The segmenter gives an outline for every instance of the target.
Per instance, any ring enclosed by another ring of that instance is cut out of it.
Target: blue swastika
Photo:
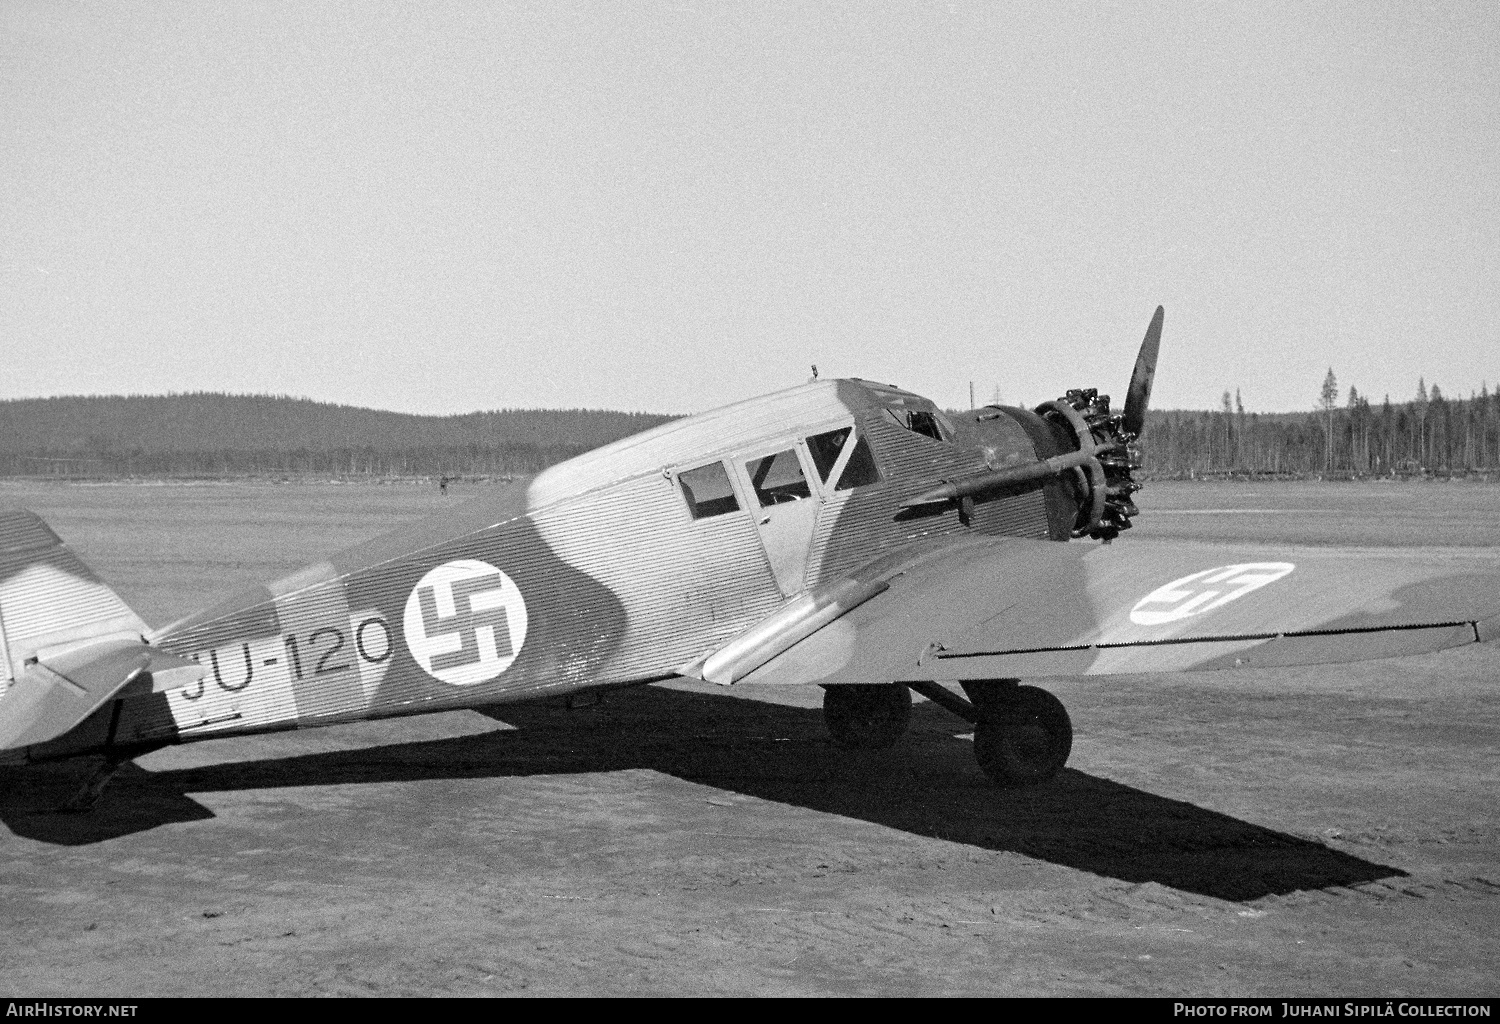
[[[457,634],[462,640],[458,650],[433,654],[430,670],[435,673],[450,669],[474,664],[482,660],[477,631],[479,627],[491,626],[496,659],[504,660],[514,656],[507,612],[503,606],[475,611],[471,602],[474,595],[500,589],[503,584],[499,573],[453,581],[451,587],[454,605],[454,615],[445,617],[439,615],[433,587],[419,587],[418,594],[424,632],[429,640],[438,636]]]

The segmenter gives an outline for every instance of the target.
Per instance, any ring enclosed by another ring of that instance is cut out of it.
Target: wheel
[[[978,721],[975,734],[975,751],[980,767],[994,782],[1007,787],[1032,785],[1052,779],[1064,767],[1071,750],[1072,726],[1064,705],[1052,694],[1033,686],[1018,686],[1004,705],[994,709]]]
[[[853,749],[881,749],[893,745],[905,732],[911,715],[911,696],[906,686],[899,684],[856,685],[826,686],[823,703],[824,721],[832,737],[839,745]]]

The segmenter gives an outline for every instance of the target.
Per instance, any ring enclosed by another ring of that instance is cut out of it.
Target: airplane
[[[1068,763],[1073,724],[1056,696],[1021,679],[1285,666],[1390,657],[1500,639],[1500,552],[1364,551],[1118,539],[1132,524],[1142,434],[1165,314],[1158,306],[1142,344],[1121,412],[1094,389],[1077,389],[1033,409],[990,405],[954,415],[899,387],[857,379],[821,379],[652,428],[235,596],[154,632],[32,512],[0,511],[0,763],[22,764],[93,755],[101,765],[64,808],[85,811],[124,762],[169,744],[616,689],[676,679],[823,686],[823,717],[833,741],[851,750],[888,748],[902,737],[916,692],[972,724],[977,766],[1001,787],[1045,784]]]

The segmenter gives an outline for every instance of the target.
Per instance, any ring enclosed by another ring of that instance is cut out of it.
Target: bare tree
[[[1338,400],[1338,386],[1334,372],[1330,366],[1324,379],[1320,392],[1320,408],[1326,412],[1326,432],[1327,444],[1325,460],[1325,470],[1331,471],[1333,467],[1333,453],[1334,437],[1333,428],[1334,414]]]
[[[1234,455],[1236,465],[1241,466],[1245,465],[1245,423],[1246,415],[1239,388],[1237,386],[1234,393],[1235,409],[1235,448]]]
[[[1225,468],[1231,471],[1235,468],[1234,461],[1234,428],[1232,403],[1230,391],[1226,390],[1222,396],[1222,417],[1224,425],[1224,444],[1223,453]]]
[[[1424,378],[1419,377],[1419,384],[1415,401],[1415,412],[1417,423],[1417,446],[1415,457],[1421,465],[1425,466],[1427,462],[1426,417],[1429,403],[1429,398]]]

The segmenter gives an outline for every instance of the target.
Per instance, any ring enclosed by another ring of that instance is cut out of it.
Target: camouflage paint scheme
[[[1493,639],[1500,600],[1500,560],[1449,564],[1181,545],[1066,545],[1037,542],[1068,539],[1078,506],[1062,482],[957,508],[907,509],[902,504],[942,480],[1059,455],[1068,446],[1026,409],[980,410],[949,418],[920,396],[862,380],[819,381],[671,423],[599,449],[408,530],[356,547],[145,636],[153,650],[197,662],[206,672],[139,674],[71,731],[26,749],[32,759],[500,703],[691,675],[720,682],[852,683],[1229,667],[1237,664],[1345,660]],[[694,518],[681,476],[720,463],[734,489],[735,510]],[[761,504],[751,467],[767,472],[766,456],[793,451],[809,491]],[[849,429],[830,471],[819,467],[807,439]],[[879,478],[837,486],[866,444]],[[1394,648],[1370,640],[1381,629],[1401,632]],[[1284,661],[1251,661],[1247,652],[1264,646]],[[1354,643],[1311,639],[1354,632]]]
[[[963,530],[954,518],[894,522],[892,511],[935,473],[955,473],[985,465],[984,456],[899,427],[886,414],[887,408],[938,412],[931,402],[898,390],[852,381],[820,381],[668,424],[585,455],[426,523],[374,540],[147,635],[153,647],[198,661],[210,669],[201,680],[159,693],[135,683],[120,693],[118,714],[108,705],[68,735],[29,751],[34,759],[100,747],[112,726],[114,745],[168,742],[472,706],[665,679],[784,603],[757,525],[761,510],[737,474],[738,511],[694,521],[676,477],[684,469],[798,448],[818,510],[808,538],[804,589],[914,539]],[[511,647],[515,660],[489,677],[458,684],[443,681],[417,661],[407,628],[407,605],[428,603],[421,631],[458,644],[454,657],[476,657],[481,646]],[[880,482],[842,492],[817,477],[804,438],[844,426],[867,438],[881,472]],[[497,578],[480,576],[474,594],[453,582],[419,586],[430,570],[456,562],[482,563],[507,576],[524,603],[524,636],[515,630],[515,612],[482,607]],[[1045,501],[1035,493],[985,507],[980,528],[1019,536],[1048,537]],[[1023,433],[1008,437],[1016,460],[1036,457]]]

